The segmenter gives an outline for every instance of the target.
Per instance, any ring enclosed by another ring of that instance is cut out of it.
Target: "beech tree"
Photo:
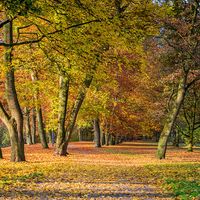
[[[157,153],[157,157],[160,159],[166,158],[165,157],[168,139],[178,115],[186,94],[188,88],[197,81],[199,80],[200,76],[194,77],[191,81],[189,78],[193,70],[197,70],[199,66],[199,50],[200,46],[199,39],[199,27],[200,17],[199,8],[200,6],[199,1],[193,0],[195,1],[170,1],[174,14],[164,21],[164,26],[162,32],[163,39],[165,43],[167,59],[165,59],[166,63],[164,63],[172,68],[172,69],[180,74],[179,81],[176,92],[176,96],[171,102],[171,106],[166,118],[165,124],[159,140]],[[160,47],[164,49],[164,46]]]

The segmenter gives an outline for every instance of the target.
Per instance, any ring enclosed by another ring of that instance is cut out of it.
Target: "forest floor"
[[[146,142],[127,142],[120,145],[99,148],[95,148],[92,142],[76,142],[70,143],[69,150],[69,155],[65,157],[59,157],[54,155],[54,146],[47,149],[42,149],[40,144],[25,146],[26,156],[26,162],[20,163],[13,163],[9,162],[10,156],[10,148],[3,148],[4,159],[0,161],[0,199],[88,199],[121,199],[126,200],[133,199],[150,200],[157,199],[161,200],[176,199],[200,199],[200,149],[196,148],[192,153],[187,152],[186,149],[169,147],[166,160],[158,160],[155,158],[156,144],[152,143],[147,143]]]

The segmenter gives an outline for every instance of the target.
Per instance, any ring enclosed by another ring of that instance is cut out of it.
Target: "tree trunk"
[[[53,147],[55,143],[55,134],[53,130],[50,130],[49,133],[49,142],[50,142]]]
[[[2,150],[0,146],[0,159],[3,159]]]
[[[105,145],[106,141],[105,140],[105,133],[103,132],[101,136],[101,145]]]
[[[78,113],[81,107],[86,95],[87,91],[87,90],[90,86],[92,82],[94,75],[94,71],[93,71],[90,73],[86,74],[86,76],[83,85],[79,91],[78,95],[76,99],[71,113],[68,125],[66,129],[67,133],[66,145],[64,146],[65,148],[65,150],[67,154],[67,150],[68,144],[71,138],[71,136],[73,132],[74,128]],[[94,70],[97,68],[92,69]]]
[[[94,128],[95,142],[95,147],[101,147],[101,135],[100,131],[99,118],[95,118],[97,119],[94,119]]]
[[[5,47],[5,52],[4,61],[6,68],[6,82],[5,86],[6,98],[8,106],[8,108],[10,112],[10,116],[8,115],[3,107],[2,103],[1,106],[1,112],[4,116],[0,115],[0,116],[4,118],[5,119],[2,119],[7,127],[9,132],[11,144],[11,161],[17,162],[20,161],[25,161],[24,147],[23,130],[23,117],[21,109],[19,103],[15,86],[14,66],[13,68],[12,64],[12,53],[13,33],[12,20],[5,25],[4,26],[4,42],[8,44],[10,46]]]
[[[179,147],[179,132],[177,131],[175,131],[174,135],[173,146],[178,147]]]
[[[24,112],[25,113],[24,116],[25,125],[25,129],[26,143],[30,145],[31,144],[32,144],[31,130],[30,121],[30,112],[27,107],[25,107]]]
[[[69,81],[65,76],[63,73],[60,77],[60,81],[59,98],[59,106],[58,123],[58,127],[56,145],[56,154],[61,155],[59,156],[64,156],[67,154],[66,149],[66,133],[65,126],[66,114],[68,97],[69,85]]]
[[[32,143],[35,144],[36,144],[36,121],[35,108],[33,108],[32,113],[32,118],[31,131]]]
[[[115,137],[112,135],[110,135],[110,139],[109,144],[111,145],[115,145]]]
[[[34,96],[36,104],[36,115],[38,126],[38,132],[40,140],[41,143],[43,148],[48,148],[47,140],[46,135],[44,128],[44,125],[43,118],[41,105],[37,102],[39,102],[39,90],[38,88],[35,92]],[[33,71],[35,72],[32,72],[31,77],[33,82],[39,81],[38,80],[38,76],[37,71]]]
[[[41,107],[39,105],[37,108],[36,106],[36,111],[38,126],[38,133],[40,138],[40,142],[41,142],[43,148],[48,148],[47,140],[46,135],[44,128],[43,118],[42,111]]]
[[[105,142],[106,146],[109,146],[110,142],[110,134],[108,133],[106,133],[105,138]]]
[[[190,135],[188,143],[188,147],[187,151],[189,152],[193,152],[194,140],[193,132],[190,134],[188,135]]]
[[[118,133],[115,137],[115,145],[119,144],[119,135]]]
[[[78,133],[79,137],[79,141],[83,141],[83,139],[82,128],[79,128]]]
[[[168,139],[174,124],[179,113],[180,108],[183,102],[185,95],[186,89],[187,73],[180,81],[177,94],[177,97],[174,103],[173,103],[171,111],[169,111],[165,124],[158,143],[157,156],[160,159],[164,159],[165,157],[166,152],[167,144]]]

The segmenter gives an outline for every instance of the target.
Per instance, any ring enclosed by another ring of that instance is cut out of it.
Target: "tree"
[[[5,84],[6,99],[8,108],[8,112],[0,101],[0,115],[1,119],[8,129],[10,137],[11,143],[11,161],[17,162],[20,161],[25,161],[24,147],[23,134],[23,117],[16,90],[15,81],[15,69],[13,63],[13,50],[14,46],[24,44],[23,42],[14,42],[13,22],[18,16],[22,16],[26,15],[28,11],[34,10],[35,8],[32,1],[25,0],[20,2],[18,1],[1,1],[0,6],[3,10],[4,14],[4,20],[2,20],[0,24],[0,28],[4,27],[3,28],[4,36],[4,40],[1,40],[0,45],[3,46],[5,51],[4,56],[4,67],[6,83]],[[25,43],[31,43],[26,41]]]
[[[168,138],[171,132],[176,120],[183,102],[188,88],[198,80],[199,80],[199,76],[194,78],[193,80],[189,80],[189,77],[193,70],[197,69],[199,65],[199,57],[198,53],[199,47],[199,16],[199,2],[195,0],[193,1],[170,1],[174,13],[173,16],[169,16],[167,20],[165,20],[163,30],[163,38],[167,47],[167,51],[165,53],[168,57],[166,60],[168,66],[171,66],[173,70],[178,72],[180,74],[179,79],[178,87],[176,91],[176,97],[171,102],[171,106],[170,110],[167,115],[163,130],[160,137],[158,145],[157,156],[160,159],[164,159],[166,152]],[[163,44],[161,48],[164,48]]]
[[[200,138],[199,131],[200,125],[199,106],[200,100],[198,92],[198,87],[196,84],[189,90],[188,91],[186,96],[181,110],[180,113],[180,115],[176,123],[176,129],[181,133],[182,137],[185,141],[188,146],[188,151],[191,152],[193,151],[193,147],[195,143],[199,141],[199,136]]]

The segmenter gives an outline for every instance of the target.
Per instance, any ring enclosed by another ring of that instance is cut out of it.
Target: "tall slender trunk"
[[[107,133],[106,132],[105,141],[106,146],[109,146],[110,142],[110,135],[111,134]]]
[[[8,108],[10,112],[10,116],[8,115],[1,105],[2,113],[4,113],[4,121],[6,116],[6,122],[7,120],[9,121],[4,124],[7,126],[9,132],[11,143],[11,161],[17,162],[20,161],[25,161],[24,147],[23,132],[23,117],[21,109],[19,103],[16,90],[15,83],[14,67],[12,65],[12,55],[13,33],[13,29],[12,20],[5,25],[4,26],[4,42],[8,44],[10,46],[5,47],[5,51],[4,61],[6,68],[6,82],[5,86],[7,105],[8,103]]]
[[[160,136],[160,138],[158,144],[157,153],[157,157],[160,159],[164,159],[165,157],[167,145],[167,142],[172,129],[178,115],[185,96],[186,91],[186,87],[187,75],[186,73],[183,78],[180,80],[178,90],[176,99],[173,103],[171,111],[169,111],[163,130]]]
[[[79,128],[78,132],[79,140],[79,141],[83,141],[83,137],[82,128]]]
[[[116,145],[119,144],[119,135],[118,133],[115,137],[115,143]]]
[[[36,142],[36,119],[35,108],[33,108],[32,111],[32,116],[31,131],[32,143],[35,144]]]
[[[59,93],[59,106],[58,123],[57,137],[56,144],[56,154],[61,155],[59,156],[64,156],[67,154],[66,151],[66,135],[65,124],[67,108],[68,97],[69,87],[69,82],[68,78],[65,77],[65,74],[62,74],[60,77],[60,81],[59,88],[60,86]]]
[[[26,143],[30,145],[31,144],[32,144],[31,130],[30,121],[30,112],[27,107],[25,107],[24,112],[24,119],[25,123],[24,121],[25,125],[24,129],[25,128]]]
[[[47,140],[45,131],[44,126],[43,119],[42,110],[40,106],[36,107],[36,113],[38,125],[38,133],[40,138],[40,142],[41,142],[43,148],[48,148]]]
[[[37,102],[39,102],[39,90],[37,87],[37,91],[36,89],[34,96],[36,104],[36,115],[38,126],[38,133],[40,138],[40,142],[41,142],[43,148],[48,148],[47,140],[45,131],[44,126],[42,110],[41,105]],[[34,82],[38,81],[38,75],[36,71],[34,71],[33,73],[32,71],[31,78],[32,76],[32,81]]]
[[[100,131],[99,118],[95,118],[94,121],[94,128],[95,142],[95,147],[101,147],[101,135]]]
[[[50,130],[49,133],[49,144],[50,142],[53,147],[55,143],[55,135],[54,130]]]
[[[102,132],[101,137],[101,145],[105,145],[106,141],[105,140],[105,134],[106,133]]]
[[[175,131],[173,143],[173,146],[178,147],[179,147],[179,131]]]

